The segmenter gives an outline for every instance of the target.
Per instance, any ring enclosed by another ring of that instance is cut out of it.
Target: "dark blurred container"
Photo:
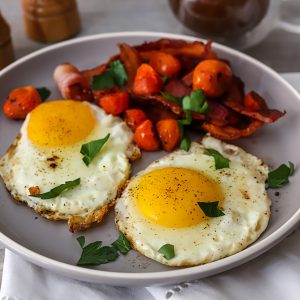
[[[6,66],[12,62],[14,61],[14,54],[11,37],[10,32],[10,28],[9,26],[3,17],[0,12],[0,69],[4,68]]]
[[[57,42],[72,37],[80,31],[80,20],[76,0],[22,0],[25,28],[28,36],[34,40],[45,42]]]
[[[270,0],[169,0],[170,7],[178,19],[187,27],[194,32],[203,37],[216,39],[217,40],[229,40],[238,38],[247,32],[252,30],[263,19],[268,9]]]

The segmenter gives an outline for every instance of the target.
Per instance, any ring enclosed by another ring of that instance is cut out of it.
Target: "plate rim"
[[[250,260],[268,250],[283,239],[287,235],[300,223],[300,208],[299,208],[284,224],[271,234],[262,240],[256,242],[249,247],[231,256],[203,265],[179,269],[142,273],[136,273],[107,271],[85,268],[73,265],[56,260],[35,252],[16,242],[12,239],[0,232],[0,241],[9,249],[37,265],[68,276],[86,281],[93,282],[113,284],[124,285],[155,284],[163,284],[163,281],[174,281],[174,279],[199,278],[215,274],[227,270]],[[30,60],[35,57],[59,48],[92,40],[99,40],[107,38],[116,38],[140,36],[141,37],[167,38],[180,39],[191,41],[195,40],[206,41],[196,37],[187,35],[162,32],[148,31],[121,31],[123,32],[104,33],[85,36],[76,38],[49,46],[33,52],[19,59],[0,71],[0,81],[2,76],[23,63]],[[274,70],[261,62],[239,51],[217,43],[213,43],[216,48],[246,60],[262,69],[276,78],[291,91],[300,103],[300,96],[294,87],[293,87]]]

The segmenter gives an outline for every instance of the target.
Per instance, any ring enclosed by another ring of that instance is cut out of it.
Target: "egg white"
[[[193,142],[189,151],[178,150],[150,164],[147,168],[136,175],[130,182],[117,202],[115,207],[117,227],[126,235],[136,250],[148,257],[161,263],[171,266],[192,266],[211,262],[233,254],[242,250],[257,239],[266,228],[269,220],[271,201],[267,194],[265,187],[265,182],[268,175],[268,167],[258,158],[233,145],[228,144],[206,135],[201,144]],[[139,188],[139,183],[143,175],[156,169],[166,167],[177,167],[190,169],[202,172],[219,184],[223,194],[222,208],[225,215],[221,217],[211,218],[207,221],[189,227],[179,228],[170,228],[159,225],[151,221],[143,215],[139,209],[133,191]],[[230,168],[216,170],[213,156],[204,155],[205,148],[212,148],[218,151],[230,160]],[[175,257],[167,261],[157,250],[165,244],[174,245]]]
[[[130,174],[130,164],[129,159],[137,158],[140,154],[139,149],[133,144],[133,134],[127,125],[120,118],[106,114],[101,108],[85,102],[94,113],[96,120],[96,125],[86,138],[72,145],[57,147],[40,147],[33,144],[27,136],[27,130],[30,114],[26,118],[21,128],[20,135],[0,161],[0,173],[7,188],[15,199],[25,203],[32,208],[50,219],[69,219],[75,216],[79,216],[84,219],[90,214],[100,210],[112,202],[123,187]],[[41,193],[47,192],[54,187],[77,178],[81,179],[80,185],[64,192],[52,199],[44,199],[30,197],[29,188],[38,186]],[[105,137],[109,132],[110,136],[107,142],[88,166],[84,164],[80,151],[82,144]]]

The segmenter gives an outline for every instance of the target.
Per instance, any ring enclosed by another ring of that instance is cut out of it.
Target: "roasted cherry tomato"
[[[125,91],[120,91],[122,92],[118,92],[111,94],[109,94],[104,96],[99,99],[99,106],[100,106],[104,109],[106,113],[114,115],[117,115],[122,113],[127,109],[129,104],[129,100],[128,93]]]
[[[173,77],[179,73],[181,66],[180,62],[177,58],[170,54],[162,52],[154,52],[150,59],[149,63],[154,69],[158,73],[163,76],[167,76],[168,78]]]
[[[180,141],[180,132],[177,120],[171,119],[167,119],[157,122],[156,127],[163,149],[167,151],[171,151],[175,149],[179,143]]]
[[[16,119],[24,119],[28,113],[41,103],[41,98],[38,92],[34,87],[30,86],[26,86],[15,89],[10,93],[8,98],[5,102],[3,107],[3,111],[5,115],[9,118]]]
[[[147,120],[147,117],[145,113],[140,109],[128,109],[125,111],[124,118],[124,119],[128,126],[133,130],[135,130],[139,124],[141,124],[143,121]]]
[[[150,65],[146,64],[142,64],[138,69],[134,80],[133,87],[133,93],[139,96],[148,96],[152,94],[156,94],[160,91],[162,84],[162,80],[159,75]]]
[[[149,120],[145,120],[137,127],[135,132],[134,135],[134,140],[137,145],[143,150],[148,151],[155,151],[159,149],[160,148],[160,144],[156,134],[155,129],[152,122]]]
[[[210,60],[205,60],[199,63],[196,67],[193,73],[193,89],[195,90],[202,89],[207,97],[218,97],[222,95],[227,91],[231,84],[232,80],[232,72],[229,66],[225,63],[219,60],[214,60],[208,59]]]

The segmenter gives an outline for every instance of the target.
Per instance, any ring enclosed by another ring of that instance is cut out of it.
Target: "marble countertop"
[[[178,33],[184,33],[183,28],[173,15],[169,9],[167,0],[152,0],[154,1],[143,0],[77,0],[81,17],[82,29],[78,36],[83,36],[92,34],[108,32],[141,30],[150,31]],[[298,34],[288,33],[280,29],[274,29],[263,42],[245,51],[249,55],[261,61],[279,72],[300,72],[300,61],[299,57],[300,49],[300,39]],[[17,0],[11,0],[9,1],[1,1],[0,6],[1,12],[11,26],[12,36],[16,57],[19,58],[34,51],[47,46],[47,44],[39,43],[28,39],[24,31],[21,7],[21,1]],[[287,1],[296,8],[293,9],[294,14],[300,13],[300,4],[299,0],[291,0]],[[1,282],[4,253],[4,248],[0,243],[0,282]],[[123,7],[126,1],[126,8]]]

